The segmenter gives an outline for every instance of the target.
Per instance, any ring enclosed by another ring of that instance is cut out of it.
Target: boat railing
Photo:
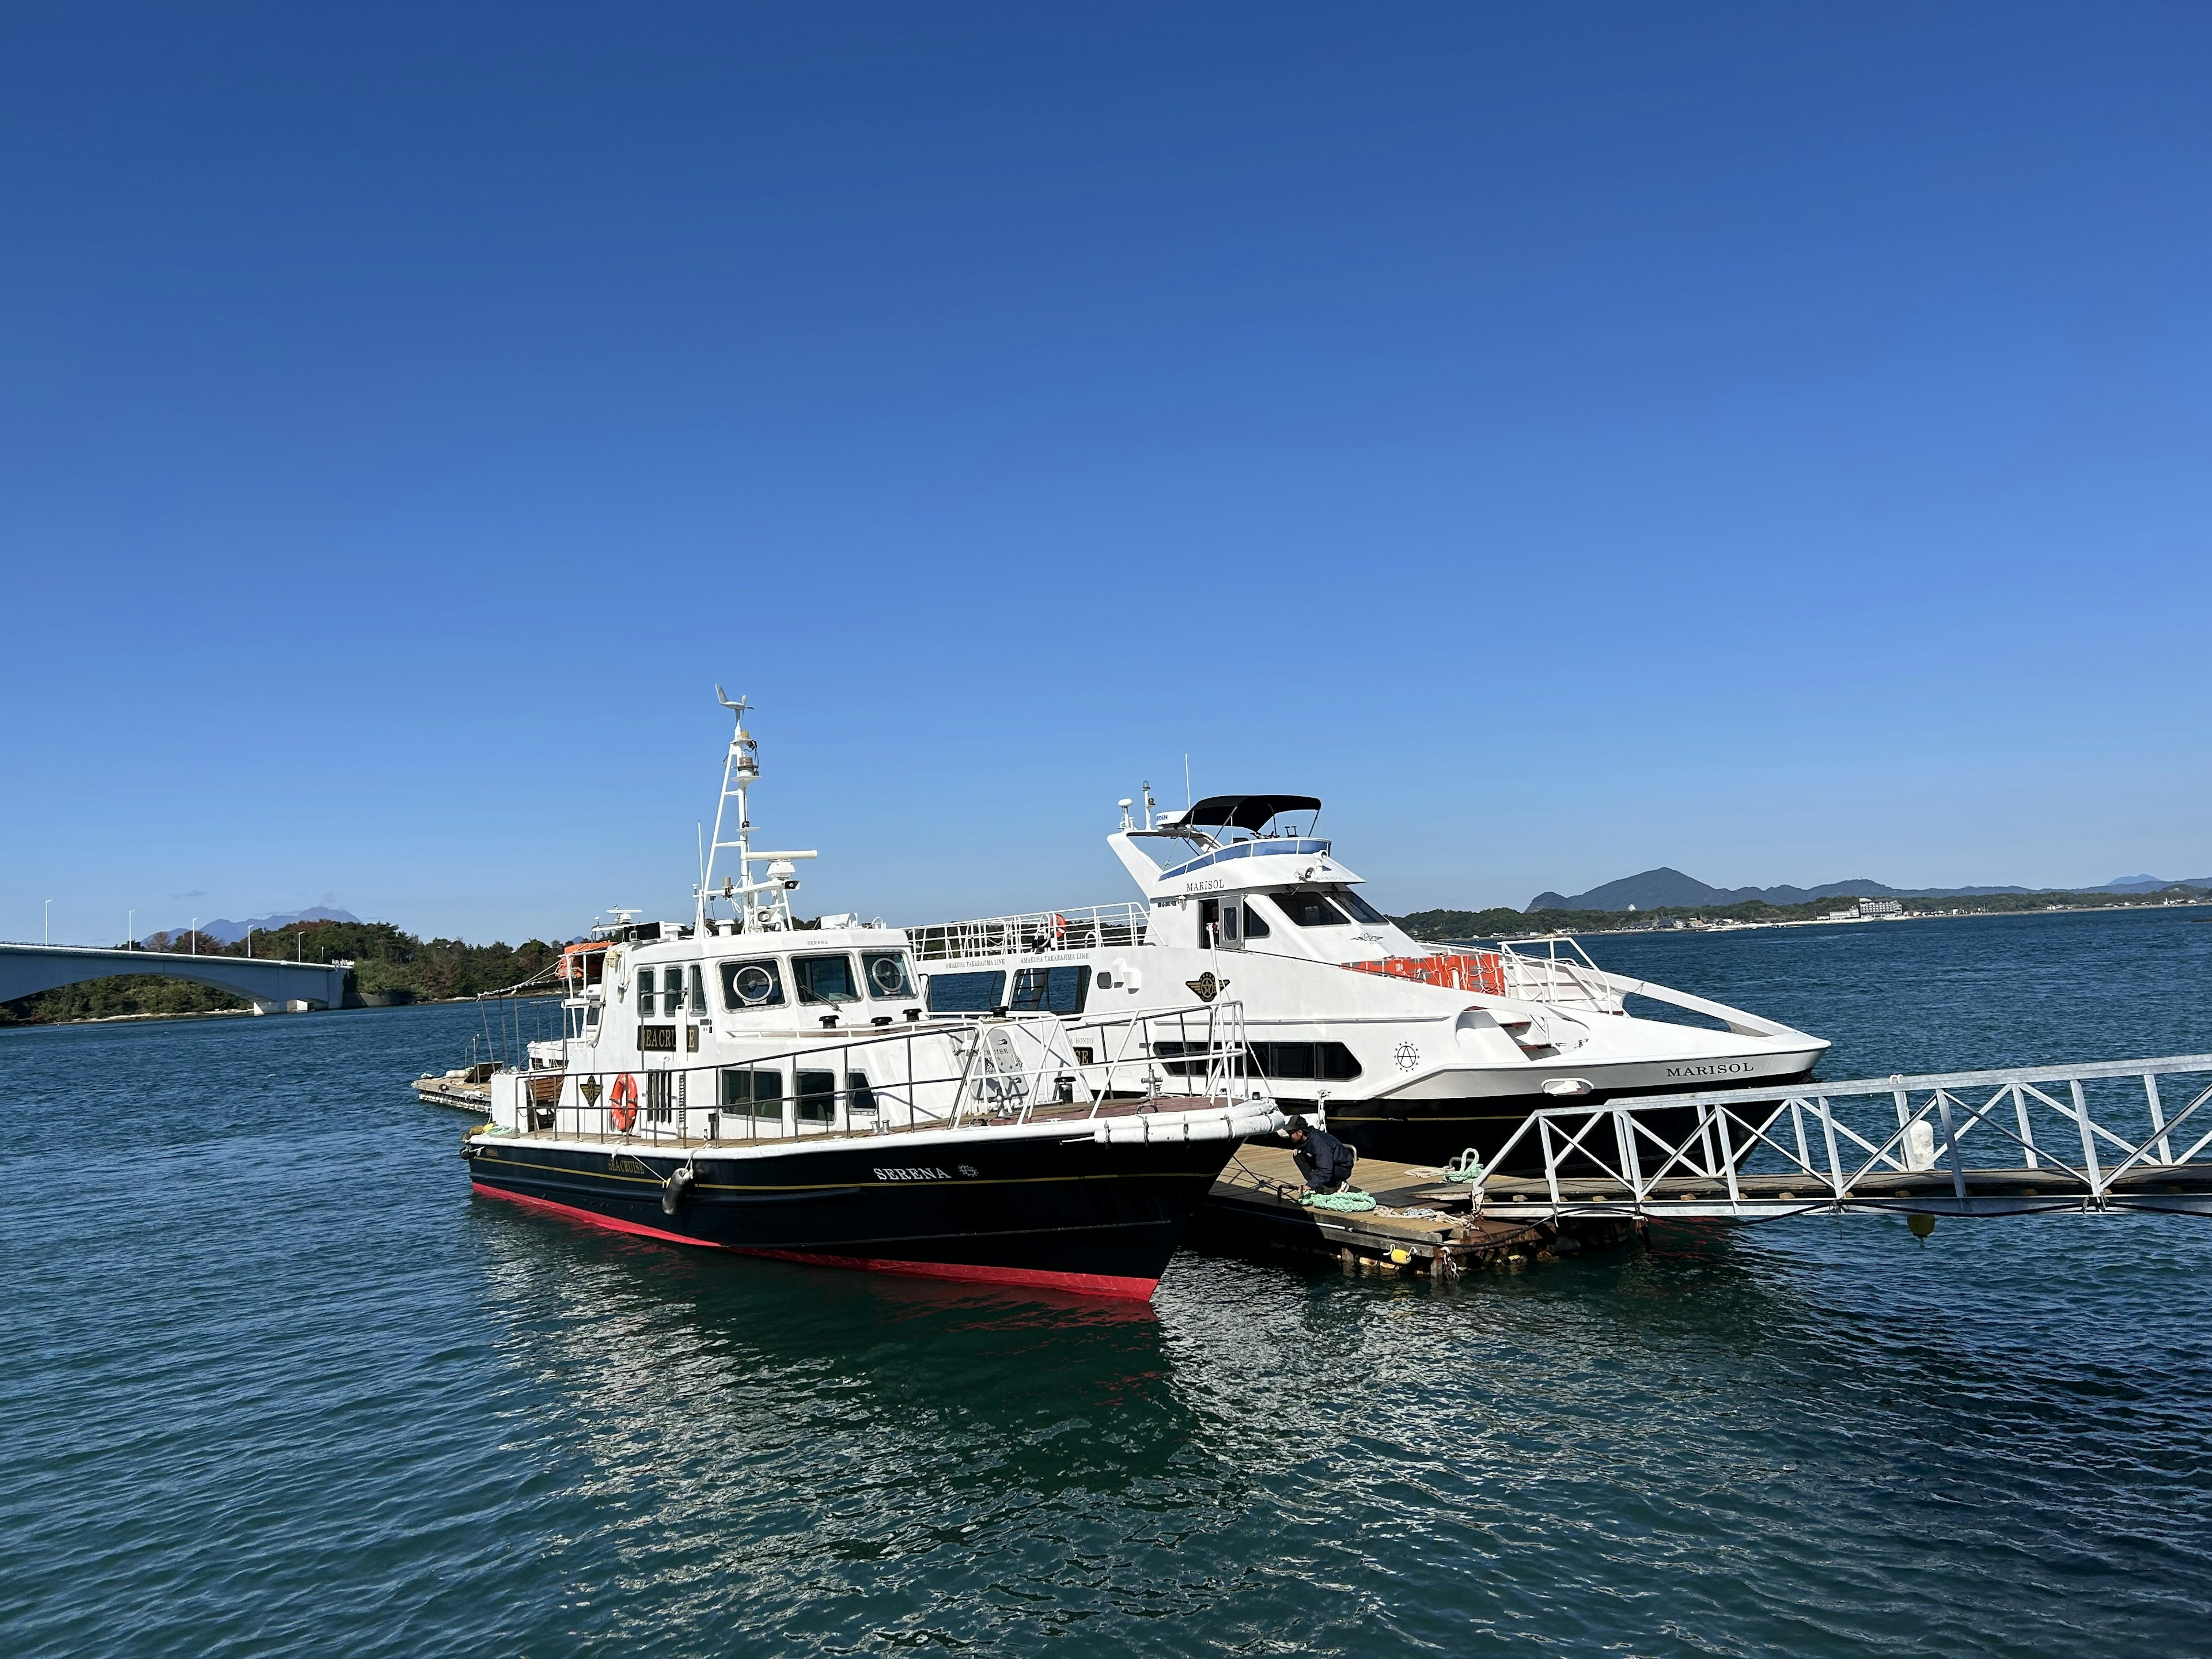
[[[1607,1013],[1620,1013],[1624,1006],[1610,978],[1590,960],[1575,940],[1564,935],[1505,943],[1495,946],[1468,946],[1434,954],[1344,963],[1347,969],[1469,993]]]
[[[665,1066],[507,1070],[492,1078],[492,1114],[495,1129],[634,1144],[718,1145],[909,1133],[919,1130],[1045,1121],[1079,1123],[1158,1110],[1169,1099],[1237,1109],[1264,1100],[1267,1091],[1253,1084],[1242,1003],[1218,1000],[1170,1011],[1078,1022],[1051,1014],[988,1018],[808,1044],[769,1054]]]
[[[1127,902],[906,927],[904,931],[918,961],[929,962],[997,957],[1085,949],[1134,947],[1144,944],[1148,912],[1142,903]]]
[[[1261,836],[1252,839],[1234,841],[1161,872],[1161,879],[1188,874],[1224,862],[1260,856],[1288,855],[1328,857],[1333,843],[1326,839]]]

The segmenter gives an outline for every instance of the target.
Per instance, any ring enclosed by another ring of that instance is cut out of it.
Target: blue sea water
[[[1184,1252],[1148,1310],[1117,1309],[709,1255],[614,1237],[471,1198],[456,1148],[465,1118],[416,1104],[404,1080],[456,1059],[474,1012],[438,1009],[15,1030],[0,1035],[0,1073],[15,1122],[0,1157],[7,1297],[0,1334],[0,1652],[43,1654],[1023,1652],[2100,1655],[2200,1652],[2212,1639],[2212,1224],[2151,1216],[1944,1223],[1923,1248],[1895,1220],[1803,1220],[1437,1288]],[[1766,1012],[1838,1040],[1826,1076],[2212,1050],[2212,927],[2154,910],[1590,941],[1604,964]]]

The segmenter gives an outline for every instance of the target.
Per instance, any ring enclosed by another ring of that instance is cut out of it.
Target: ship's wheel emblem
[[[1217,979],[1214,974],[1209,970],[1201,974],[1197,979],[1186,982],[1188,988],[1203,1002],[1210,1004],[1220,992],[1225,991],[1230,982],[1225,977]]]
[[[595,1108],[604,1091],[603,1086],[596,1078],[586,1077],[579,1085],[579,1093],[583,1097],[588,1106]]]
[[[975,1177],[980,1173],[975,1166],[965,1164],[959,1164],[956,1167],[957,1172],[962,1177],[971,1178]]]
[[[1408,1072],[1414,1070],[1419,1064],[1420,1057],[1418,1048],[1410,1042],[1403,1042],[1395,1049],[1393,1057],[1399,1069]]]

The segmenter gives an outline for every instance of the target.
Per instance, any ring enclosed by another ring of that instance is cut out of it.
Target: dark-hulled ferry
[[[640,1236],[804,1261],[1139,1299],[1151,1296],[1191,1216],[1243,1139],[1282,1125],[1264,1084],[1247,1081],[1241,1006],[1224,999],[1083,1024],[1048,967],[1017,984],[1007,1004],[933,1016],[918,988],[905,933],[852,915],[798,922],[789,903],[806,852],[754,850],[747,799],[760,767],[742,702],[722,697],[736,716],[708,860],[690,924],[641,922],[624,911],[563,956],[565,1034],[490,1078],[490,1121],[464,1140],[475,1191]],[[726,855],[737,872],[714,887],[714,860]]]

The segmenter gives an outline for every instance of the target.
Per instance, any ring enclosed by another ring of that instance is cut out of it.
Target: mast
[[[750,847],[748,790],[760,777],[757,741],[742,723],[750,703],[744,696],[732,702],[718,683],[717,699],[734,714],[734,732],[727,751],[714,833],[708,847],[703,878],[696,893],[695,929],[703,935],[710,927],[709,904],[718,897],[733,904],[735,928],[741,933],[790,927],[788,893],[799,886],[791,860],[816,858],[815,851],[754,851]],[[716,856],[726,849],[736,854],[737,877],[725,876],[719,892],[713,888]],[[736,802],[736,820],[731,837],[724,836],[732,801]],[[769,864],[765,879],[755,880],[752,865],[763,860]],[[757,893],[769,896],[764,902],[754,902]]]

